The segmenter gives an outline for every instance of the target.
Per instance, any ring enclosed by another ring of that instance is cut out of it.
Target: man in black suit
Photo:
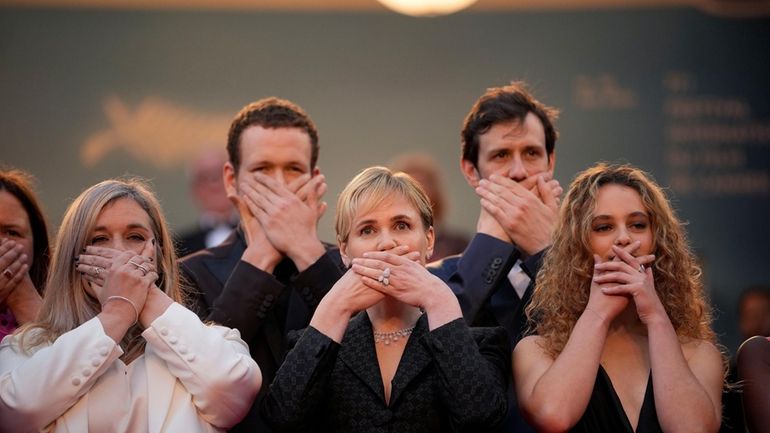
[[[480,198],[481,209],[477,224],[477,232],[462,254],[444,259],[429,266],[432,272],[447,282],[458,297],[466,321],[473,326],[503,326],[507,331],[512,347],[521,338],[526,321],[524,309],[531,295],[543,252],[551,244],[551,234],[556,222],[559,199],[562,189],[553,177],[557,133],[553,125],[558,111],[537,101],[520,81],[507,86],[489,89],[474,105],[465,120],[462,132],[462,148],[461,167],[464,177]],[[505,432],[523,432],[532,431],[522,420],[516,408],[515,398],[510,398],[509,414],[504,427]]]
[[[238,432],[257,432],[270,431],[260,418],[258,407],[285,355],[287,330],[305,328],[320,300],[343,273],[338,249],[323,244],[317,237],[317,223],[327,206],[321,199],[327,188],[324,179],[316,165],[319,149],[317,131],[312,121],[302,109],[289,101],[276,98],[267,98],[248,105],[237,114],[230,127],[227,146],[229,160],[224,166],[223,176],[227,193],[240,213],[241,225],[219,246],[203,250],[182,260],[180,269],[191,287],[191,304],[202,318],[239,330],[262,371],[264,385],[249,415],[231,431]]]

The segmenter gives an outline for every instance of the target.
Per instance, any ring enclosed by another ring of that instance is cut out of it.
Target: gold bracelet
[[[122,296],[116,295],[112,295],[114,296],[109,296],[104,302],[102,305],[102,308],[110,301],[114,299],[122,300],[127,302],[131,305],[134,310],[135,314],[135,319],[132,325],[130,326],[134,326],[138,322],[139,312],[135,304],[129,298]]]

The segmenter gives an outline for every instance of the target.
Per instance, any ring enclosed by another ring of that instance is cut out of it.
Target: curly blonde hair
[[[589,240],[592,220],[600,188],[610,183],[631,188],[639,194],[650,219],[653,235],[653,252],[657,258],[652,266],[656,291],[680,340],[696,339],[709,341],[716,344],[716,336],[711,327],[712,318],[701,280],[701,270],[688,244],[686,234],[662,190],[647,173],[629,165],[611,165],[600,163],[578,174],[571,184],[561,208],[552,246],[545,256],[543,265],[538,274],[536,286],[531,302],[526,309],[530,330],[543,338],[543,348],[554,358],[562,351],[576,322],[584,310],[588,302],[594,262]]]

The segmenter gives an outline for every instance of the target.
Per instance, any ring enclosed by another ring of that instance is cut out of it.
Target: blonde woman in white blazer
[[[195,314],[183,307],[172,240],[157,200],[141,181],[133,180],[108,180],[100,183],[83,192],[68,209],[60,228],[40,316],[37,321],[24,326],[0,343],[0,432],[132,432],[219,432],[233,426],[247,413],[261,385],[261,374],[237,330],[202,323]]]

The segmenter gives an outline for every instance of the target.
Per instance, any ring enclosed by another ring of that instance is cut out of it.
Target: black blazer
[[[258,403],[264,396],[287,351],[286,335],[289,330],[306,328],[316,307],[324,295],[344,273],[338,249],[327,246],[327,252],[301,274],[290,260],[284,259],[276,268],[272,275],[240,260],[246,246],[241,231],[237,228],[222,245],[200,251],[181,260],[180,265],[183,281],[188,287],[188,304],[203,320],[215,322],[239,330],[242,338],[249,346],[252,357],[259,365],[263,378],[263,385],[255,403],[247,417],[230,432],[270,432],[259,416]]]
[[[407,343],[393,381],[390,402],[385,403],[383,386],[375,349],[371,323],[365,311],[352,318],[340,345],[310,326],[304,333],[280,369],[262,405],[265,418],[277,431],[360,432],[446,432],[457,431],[484,432],[493,428],[503,420],[507,407],[506,395],[507,379],[510,374],[510,349],[503,328],[469,328],[461,318],[429,332],[426,315],[420,317]]]

